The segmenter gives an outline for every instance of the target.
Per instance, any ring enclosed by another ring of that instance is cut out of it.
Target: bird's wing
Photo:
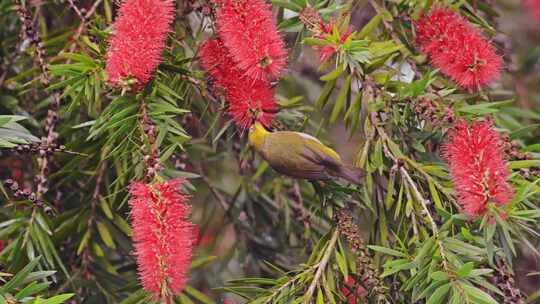
[[[338,171],[342,164],[341,161],[337,160],[326,153],[310,145],[305,145],[304,150],[302,156],[307,159],[311,162],[319,165],[324,168],[329,169],[333,171]]]
[[[273,169],[283,174],[299,178],[314,180],[324,180],[330,178],[324,165],[312,160],[318,159],[306,146],[301,137],[295,132],[282,131],[278,133],[271,133],[267,138],[265,144],[270,146],[266,150],[275,152],[271,155],[265,155],[265,158]],[[303,155],[307,153],[308,155]]]
[[[321,141],[314,137],[308,134],[299,132],[293,132],[296,134],[302,137],[303,141],[306,146],[312,150],[319,151],[326,155],[327,156],[340,163],[341,163],[341,159],[339,155],[332,149],[322,143]]]

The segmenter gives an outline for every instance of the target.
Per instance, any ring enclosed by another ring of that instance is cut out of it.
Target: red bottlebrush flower
[[[287,52],[282,39],[273,20],[271,8],[264,0],[214,0],[219,6],[216,13],[216,20],[217,28],[220,37],[230,53],[238,68],[251,78],[259,80],[277,79],[286,66]]]
[[[354,304],[358,303],[358,299],[364,298],[366,294],[366,290],[356,282],[356,281],[353,277],[349,276],[348,276],[344,283],[344,285],[341,289],[341,292],[343,296],[347,299],[347,303],[350,304]]]
[[[275,115],[277,107],[274,98],[274,93],[268,82],[263,80],[250,79],[246,79],[243,72],[237,68],[235,64],[220,40],[207,40],[199,49],[199,57],[203,68],[214,81],[218,89],[220,89],[228,104],[228,112],[233,118],[237,126],[243,129],[249,128],[255,121],[259,121],[268,127]]]
[[[421,17],[416,23],[417,43],[421,51],[429,57],[433,65],[463,88],[470,90],[476,90],[498,79],[503,65],[502,58],[497,54],[493,45],[483,37],[481,32],[456,13],[447,8],[434,8],[428,14]]]
[[[202,43],[198,51],[198,56],[202,67],[207,73],[217,84],[222,86],[232,78],[239,77],[241,72],[237,69],[234,63],[227,52],[221,40],[217,39],[211,39]]]
[[[109,46],[107,56],[106,70],[109,84],[116,86],[128,77],[133,77],[137,82],[135,88],[140,90],[148,81],[152,73],[160,61],[161,52],[165,46],[166,36],[174,16],[174,5],[172,0],[123,0],[120,6],[118,16],[113,26],[113,34],[109,41]]]
[[[526,9],[530,14],[533,17],[539,22],[540,22],[540,1],[536,0],[523,0],[524,7],[526,8]]]
[[[179,294],[186,284],[187,276],[191,262],[193,243],[193,235],[194,225],[187,220],[191,209],[187,204],[189,197],[178,189],[185,181],[180,178],[162,183],[146,184],[139,182],[133,183],[130,187],[130,200],[133,234],[133,238],[140,279],[145,290],[157,299],[167,296]]]
[[[273,119],[277,111],[274,99],[273,92],[267,83],[262,83],[246,84],[241,81],[226,88],[228,92],[227,97],[229,101],[228,112],[240,128],[244,130],[249,128],[255,121],[260,121],[264,126],[269,126]]]
[[[339,33],[339,37],[329,45],[321,46],[317,46],[313,48],[319,52],[320,60],[321,62],[325,62],[334,55],[337,51],[340,45],[344,43],[349,37],[353,31],[351,27],[348,27],[346,31]],[[335,26],[335,22],[329,23],[321,23],[319,28],[321,32],[314,37],[316,38],[325,40],[333,35],[333,31]]]
[[[491,121],[480,121],[469,125],[463,121],[459,121],[449,132],[447,141],[442,148],[443,158],[448,162],[450,174],[458,197],[458,201],[466,214],[475,217],[484,214],[488,203],[494,203],[498,205],[504,205],[512,198],[513,190],[507,181],[508,173],[507,163],[504,158],[503,142],[499,133],[494,130]]]

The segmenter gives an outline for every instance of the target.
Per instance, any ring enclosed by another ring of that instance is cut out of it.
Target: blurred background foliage
[[[472,0],[451,1],[403,0],[368,1],[272,0],[278,23],[290,51],[288,71],[276,86],[280,110],[274,128],[309,132],[337,150],[348,161],[368,171],[365,183],[354,187],[332,182],[319,191],[309,183],[279,176],[247,147],[245,137],[224,114],[224,102],[214,96],[196,58],[199,43],[212,35],[211,10],[207,0],[177,1],[176,17],[161,64],[144,91],[134,94],[105,86],[104,58],[116,6],[112,0],[83,0],[79,1],[37,0],[22,1],[0,0],[0,177],[6,181],[0,189],[0,303],[149,303],[138,282],[131,244],[126,190],[131,180],[142,180],[150,145],[143,120],[150,119],[156,127],[163,178],[188,177],[193,207],[192,219],[199,226],[189,285],[175,301],[182,303],[520,303],[539,301],[538,202],[540,99],[540,26],[518,1]],[[517,189],[506,219],[470,221],[458,211],[445,163],[441,162],[439,148],[446,132],[456,118],[478,119],[489,116],[508,140],[512,185]],[[450,5],[491,37],[507,63],[501,81],[479,93],[464,92],[427,64],[415,46],[411,19],[433,4]],[[336,23],[332,34],[322,39],[313,36],[302,15],[308,7],[317,11],[328,22]],[[336,52],[330,61],[321,65],[316,47],[336,45]],[[340,36],[349,25],[354,33],[343,42]]]

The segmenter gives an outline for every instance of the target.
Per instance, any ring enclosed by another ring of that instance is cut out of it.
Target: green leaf
[[[508,105],[514,102],[514,100],[509,100],[505,101],[495,102],[482,103],[471,105],[466,105],[458,108],[457,111],[464,113],[479,115],[483,115],[495,113],[499,111],[498,107],[504,107],[502,106]]]
[[[467,294],[467,295],[475,300],[477,300],[473,303],[484,304],[497,304],[499,303],[495,300],[488,294],[480,289],[470,285],[466,284],[460,284],[460,285],[464,290]]]
[[[342,75],[345,70],[344,66],[343,65],[339,65],[332,71],[331,72],[320,77],[321,80],[326,82],[328,81],[335,80]]]
[[[131,228],[127,222],[126,223],[125,219],[118,215],[115,215],[114,218],[113,222],[117,228],[118,227],[126,236],[130,237],[132,232],[131,233]]]
[[[365,38],[372,33],[372,32],[380,23],[382,19],[381,14],[377,14],[360,30],[356,36],[357,38],[361,39]]]
[[[36,281],[42,280],[55,274],[57,272],[55,271],[38,271],[30,273],[23,281],[23,284],[27,284],[31,282]]]
[[[5,294],[20,286],[20,285],[24,280],[30,273],[39,263],[41,257],[37,257],[37,258],[31,261],[11,279],[5,285],[0,288],[0,294]]]
[[[393,40],[389,40],[387,41],[378,42],[374,42],[369,46],[369,50],[372,54],[374,58],[379,57],[384,57],[389,55],[402,49],[404,46],[400,44],[398,46]]]
[[[114,216],[107,201],[102,197],[100,197],[99,200],[101,209],[108,219],[112,220],[114,217]]]
[[[207,304],[214,304],[215,302],[205,295],[196,289],[188,285],[184,288],[183,292],[187,294],[196,299],[202,303]]]
[[[89,66],[94,66],[95,64],[93,59],[83,54],[77,53],[62,52],[60,55],[61,56],[74,61],[84,63]]]
[[[409,270],[417,267],[418,265],[414,262],[408,262],[410,263],[406,263],[398,265],[392,268],[386,269],[385,270],[381,275],[381,279],[382,278],[386,277],[403,270]]]
[[[336,99],[330,118],[330,123],[335,123],[335,122],[345,106],[346,101],[348,93],[349,92],[352,75],[348,75],[343,83],[343,84]]]
[[[183,293],[181,293],[178,297],[177,295],[177,300],[179,300],[179,303],[182,304],[195,304],[188,296]]]
[[[470,274],[467,276],[472,277],[476,277],[485,275],[489,274],[493,272],[493,269],[485,268],[481,268],[483,269],[476,269],[472,270]]]
[[[143,289],[140,289],[130,294],[127,298],[123,300],[120,304],[133,304],[142,303],[141,301],[147,299],[146,294]],[[143,303],[150,303],[150,301],[146,302]]]
[[[424,258],[429,255],[430,259],[431,258],[431,254],[430,254],[436,243],[433,237],[430,238],[424,241],[424,243],[418,252],[415,258],[415,262],[419,263],[417,264],[423,263]]]
[[[444,209],[444,207],[442,201],[436,188],[435,185],[431,179],[429,179],[428,182],[429,188],[431,195],[436,207],[440,209]]]
[[[390,210],[394,201],[393,196],[395,191],[395,187],[396,177],[395,171],[392,171],[389,178],[386,195],[385,196],[385,206],[386,210]]]
[[[303,9],[302,8],[302,7],[298,5],[293,2],[290,2],[286,0],[272,0],[272,4],[274,5],[288,9],[292,11],[298,12]]]
[[[79,244],[77,251],[77,255],[79,255],[83,252],[87,245],[91,235],[90,230],[87,230],[83,236]]]
[[[52,282],[45,282],[39,283],[34,281],[16,294],[15,297],[17,300],[21,300],[26,297],[36,294],[44,290],[50,286]]]
[[[315,38],[304,38],[303,42],[308,45],[315,46],[324,46],[329,44],[329,42],[327,40]],[[322,77],[321,79],[323,80]]]
[[[107,247],[114,249],[116,248],[115,244],[108,228],[105,223],[101,222],[97,222],[97,228],[101,238]]]
[[[336,261],[340,270],[343,275],[343,277],[347,278],[348,276],[348,270],[347,263],[345,258],[340,252],[336,250],[335,253]]]
[[[372,245],[368,245],[368,249],[369,248],[375,251],[376,251],[389,255],[400,257],[406,257],[406,254],[402,253],[402,252],[384,247],[380,246]]]
[[[74,296],[74,294],[70,293],[72,294],[66,294],[58,295],[43,301],[42,304],[61,304],[63,303]]]
[[[317,100],[315,105],[317,109],[322,109],[326,104],[335,86],[336,80],[332,80],[327,82],[326,82],[322,89],[318,99]]]
[[[24,116],[16,115],[0,115],[0,127],[6,124],[14,122],[22,121],[28,119]]]
[[[305,98],[302,96],[297,96],[290,98],[291,99],[280,100],[278,102],[281,108],[293,108],[298,107],[302,105],[302,100]]]
[[[324,298],[322,290],[319,288],[317,288],[317,291],[316,304],[324,304]]]
[[[540,160],[522,160],[518,161],[509,161],[508,163],[508,167],[511,169],[521,169],[525,168],[536,167],[540,166]]]
[[[437,288],[435,291],[428,300],[426,304],[433,304],[444,303],[443,301],[446,297],[449,291],[451,286],[449,282]]]
[[[459,278],[463,278],[469,276],[474,268],[474,263],[472,262],[467,262],[469,263],[465,263],[456,273],[457,277]]]
[[[212,262],[213,261],[218,257],[212,255],[208,255],[206,256],[199,257],[197,258],[192,260],[191,267],[189,268],[193,269],[197,268]]]
[[[447,273],[442,271],[437,271],[432,273],[431,272],[430,276],[433,280],[440,281],[445,281],[449,278]]]

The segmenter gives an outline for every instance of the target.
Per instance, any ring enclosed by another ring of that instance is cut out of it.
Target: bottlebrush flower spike
[[[466,214],[475,217],[484,214],[488,203],[494,203],[498,205],[504,205],[512,198],[513,190],[507,181],[508,173],[507,165],[504,156],[503,142],[500,135],[494,130],[491,122],[487,121],[476,122],[469,126],[465,121],[458,121],[448,134],[448,141],[442,147],[443,158],[448,162],[450,173],[458,197],[458,201]]]
[[[416,41],[421,51],[429,57],[432,65],[441,70],[442,73],[448,76],[460,86],[469,90],[476,90],[498,79],[503,65],[502,58],[497,54],[493,45],[485,39],[480,31],[472,26],[469,22],[448,8],[439,7],[433,9],[428,13],[415,22],[417,37]]]
[[[282,39],[273,20],[271,8],[264,0],[213,0],[218,6],[216,13],[216,22],[219,35],[225,46],[226,46],[238,68],[251,78],[259,80],[268,80],[278,78],[286,66],[286,62],[287,52]]]
[[[246,79],[243,72],[237,68],[233,60],[220,40],[215,39],[204,42],[199,51],[199,56],[202,67],[209,75],[215,83],[215,86],[225,98],[228,104],[228,112],[232,117],[238,127],[242,129],[248,129],[255,121],[259,121],[266,126],[270,124],[275,115],[277,107],[274,98],[274,94],[268,82],[263,80]]]
[[[108,83],[114,86],[120,85],[125,78],[132,77],[137,81],[133,88],[140,89],[148,82],[152,73],[161,60],[161,53],[165,45],[167,33],[174,16],[174,5],[172,0],[123,0],[120,5],[118,16],[113,26],[113,33],[109,41],[109,47],[107,53],[106,71],[108,75]]]
[[[177,188],[186,182],[182,179],[175,179],[163,183],[147,184],[136,182],[130,186],[131,197],[129,201],[131,211],[133,238],[140,279],[145,290],[156,299],[179,294],[186,284],[187,276],[191,262],[193,243],[194,225],[187,220],[191,209],[187,204],[189,197]]]
[[[256,120],[266,126],[270,125],[277,111],[275,102],[273,96],[273,91],[265,84],[257,84],[253,86],[246,86],[242,84],[238,84],[235,86],[228,87],[229,93],[226,95],[229,100],[228,112],[233,118],[237,125],[243,130],[249,129],[249,128]]]
[[[344,43],[349,37],[353,31],[351,27],[348,27],[344,32],[340,32],[337,40],[331,42],[333,43],[328,45],[322,46],[317,46],[313,48],[319,52],[320,61],[323,62],[327,61],[330,58],[336,53],[340,45]],[[334,27],[336,26],[334,21],[330,23],[321,23],[319,28],[320,32],[319,34],[315,35],[315,38],[326,40],[332,36]]]

